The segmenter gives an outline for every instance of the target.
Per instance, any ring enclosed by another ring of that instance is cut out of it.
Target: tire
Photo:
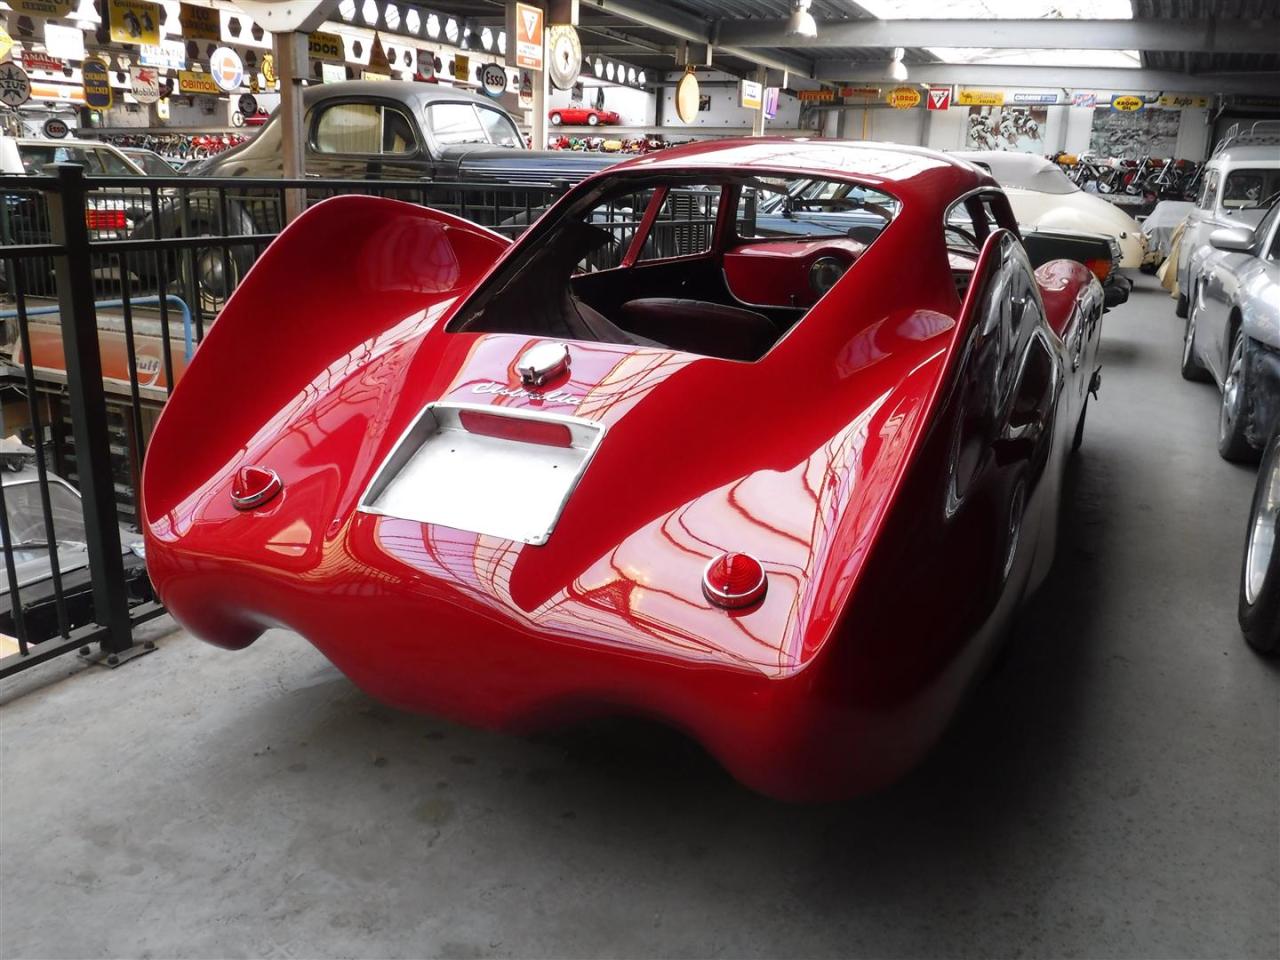
[[[1194,334],[1196,323],[1196,311],[1194,307],[1195,300],[1199,297],[1193,297],[1191,309],[1187,311],[1180,371],[1183,378],[1193,382],[1211,382],[1211,376],[1196,355],[1194,343]]]
[[[1089,400],[1090,398],[1086,395],[1084,405],[1081,411],[1072,441],[1071,452],[1074,453],[1080,449],[1084,438],[1084,432]]]
[[[563,121],[561,113],[556,112],[551,114],[550,119],[553,125],[557,126],[562,125]]]
[[[1280,431],[1272,437],[1263,457],[1250,512],[1241,578],[1238,612],[1239,623],[1246,642],[1258,653],[1269,655],[1280,653]]]
[[[1250,443],[1247,435],[1249,404],[1246,354],[1247,338],[1242,329],[1235,334],[1223,384],[1219,423],[1218,450],[1223,459],[1234,462],[1256,462],[1260,454],[1259,450]]]
[[[589,115],[587,121],[589,126],[595,126],[599,125],[600,121],[598,115],[593,113]]]

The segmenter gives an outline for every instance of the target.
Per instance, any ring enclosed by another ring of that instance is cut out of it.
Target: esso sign
[[[482,67],[480,79],[483,90],[489,96],[495,98],[499,97],[505,92],[507,85],[507,75],[505,70],[500,64],[490,63]]]

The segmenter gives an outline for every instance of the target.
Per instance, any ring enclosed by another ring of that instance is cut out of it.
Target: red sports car
[[[691,733],[748,786],[783,799],[841,798],[888,783],[912,766],[937,738],[997,647],[1014,612],[1050,571],[1066,461],[1080,438],[1096,371],[1103,293],[1083,265],[1062,259],[1032,268],[1001,188],[980,168],[926,150],[884,145],[756,139],[692,144],[619,164],[573,188],[516,241],[434,210],[373,197],[340,196],[309,209],[270,246],[227,305],[163,412],[147,456],[143,489],[148,567],[164,603],[189,631],[225,648],[243,648],[273,625],[301,632],[362,688],[391,705],[519,731],[610,713],[648,716]]]
[[[592,108],[574,107],[552,109],[548,113],[548,117],[553,125],[618,125],[621,121],[620,115],[616,111],[600,110]]]

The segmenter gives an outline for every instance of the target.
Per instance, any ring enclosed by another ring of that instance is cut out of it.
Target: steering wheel
[[[975,235],[968,231],[956,225],[947,224],[944,229],[944,233],[953,233],[958,235],[964,239],[966,243],[976,249],[982,249]]]

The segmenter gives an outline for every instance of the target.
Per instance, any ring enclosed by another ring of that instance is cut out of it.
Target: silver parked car
[[[1240,226],[1218,228],[1208,235],[1208,243],[1193,252],[1189,265],[1189,309],[1185,330],[1181,372],[1186,379],[1216,382],[1222,392],[1218,445],[1220,454],[1228,460],[1256,460],[1280,418],[1280,203],[1274,200],[1255,228]]]

